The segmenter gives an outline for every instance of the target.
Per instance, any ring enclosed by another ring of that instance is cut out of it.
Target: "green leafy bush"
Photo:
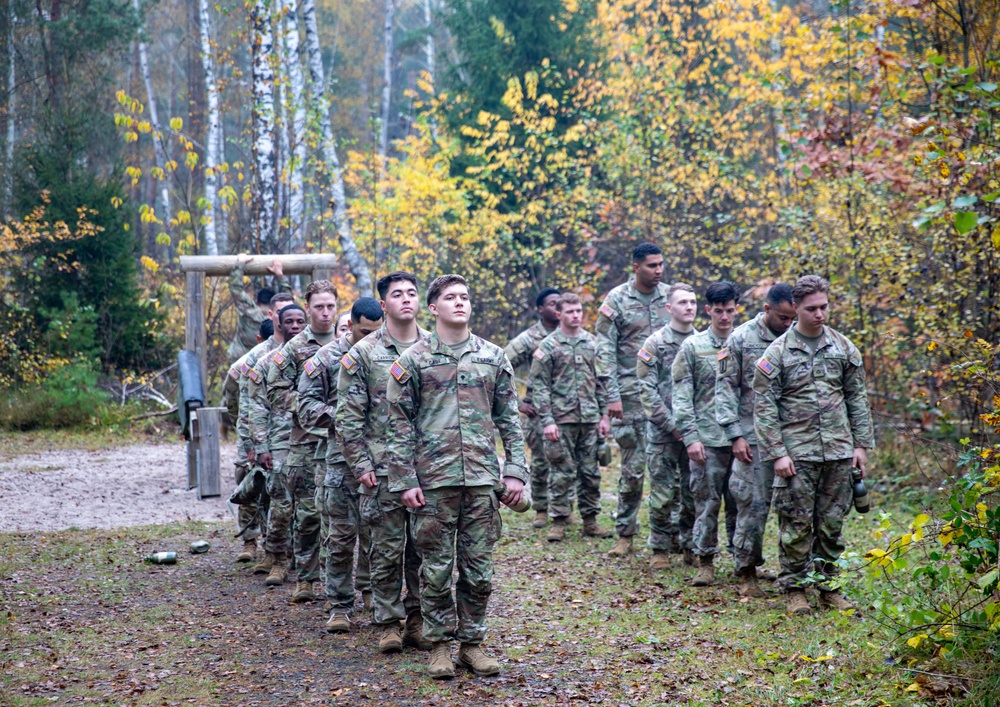
[[[38,383],[24,384],[8,389],[0,401],[0,429],[24,431],[43,428],[52,429],[78,427],[89,423],[96,418],[107,401],[107,395],[97,387],[98,374],[93,363],[84,359],[77,359],[73,361],[57,362],[45,378]]]

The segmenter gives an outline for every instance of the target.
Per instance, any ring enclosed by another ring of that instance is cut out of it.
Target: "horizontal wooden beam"
[[[334,254],[270,255],[253,255],[244,266],[244,274],[249,275],[269,275],[267,268],[277,259],[281,261],[284,275],[309,275],[318,270],[330,270],[336,267],[337,260]],[[225,256],[180,256],[180,269],[185,272],[202,272],[209,276],[228,276],[237,264],[237,255]]]

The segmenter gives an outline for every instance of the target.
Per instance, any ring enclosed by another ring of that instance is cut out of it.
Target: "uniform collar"
[[[717,337],[711,327],[709,327],[703,332],[706,333],[710,341],[715,348],[721,348],[725,345],[725,340]]]
[[[789,348],[795,348],[803,351],[807,353],[812,353],[812,350],[793,326],[789,330],[787,336],[788,344]],[[833,345],[833,341],[830,335],[828,327],[824,325],[823,330],[816,347],[817,352],[825,347]]]
[[[430,336],[431,349],[434,354],[445,354],[457,359],[454,352],[450,346],[441,341],[436,332],[432,332]],[[478,352],[482,347],[482,340],[470,332],[470,337],[463,354],[471,352]]]
[[[765,312],[761,312],[754,318],[753,322],[758,336],[762,341],[774,341],[777,337],[772,330],[771,331],[764,321]]]
[[[663,327],[669,331],[665,332],[671,342],[679,344],[685,339],[700,333],[696,328],[692,327],[692,330],[686,335],[676,331],[668,323]]]
[[[654,288],[654,291],[646,295],[646,293],[641,293],[636,286],[636,278],[634,276],[628,280],[626,289],[629,296],[635,299],[640,299],[645,296],[651,296],[655,300],[664,296],[663,283],[661,283]]]
[[[586,331],[581,327],[579,334],[575,337],[570,337],[563,332],[561,328],[557,328],[554,333],[554,335],[561,343],[575,343],[584,340],[586,335]]]

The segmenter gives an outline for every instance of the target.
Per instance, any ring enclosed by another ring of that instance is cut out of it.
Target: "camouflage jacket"
[[[340,445],[333,441],[330,432],[333,428],[338,397],[338,376],[341,358],[351,347],[346,334],[320,347],[312,357],[305,362],[297,386],[297,418],[303,430],[307,433],[318,437],[327,436],[326,460],[331,463],[343,463],[344,459]]]
[[[231,358],[238,358],[257,345],[257,338],[261,325],[265,317],[253,297],[248,294],[244,286],[244,264],[237,264],[230,274],[229,279],[229,288],[233,302],[238,314],[237,329],[233,340],[228,348],[227,352]],[[286,278],[281,276],[277,283],[279,292],[292,292],[291,282]]]
[[[582,423],[598,423],[607,408],[607,376],[599,359],[598,342],[595,336],[582,329],[577,337],[571,338],[560,330],[556,330],[539,344],[533,356],[530,379],[536,409],[542,425]]]
[[[522,399],[524,403],[532,404],[532,391],[530,377],[530,372],[532,357],[542,340],[555,331],[546,329],[540,320],[527,329],[526,329],[513,338],[505,348],[505,353],[516,375],[521,375],[526,382],[526,392]]]
[[[673,433],[676,427],[672,406],[673,387],[672,366],[683,341],[698,333],[694,328],[690,334],[681,334],[668,325],[663,326],[645,341],[637,354],[636,372],[640,387],[643,408],[648,424],[648,432],[650,443],[661,444],[674,441]]]
[[[228,371],[223,387],[223,405],[226,408],[232,423],[237,428],[237,432],[239,432],[238,422],[241,408],[240,403],[241,380],[243,377],[243,372],[246,358],[248,354],[245,354],[232,363]]]
[[[418,487],[429,489],[444,487],[495,486],[502,480],[495,439],[498,432],[503,443],[505,459],[502,475],[529,481],[512,367],[501,348],[472,334],[460,358],[433,333],[429,337],[414,344],[392,364],[387,389],[389,412],[388,458],[390,491],[396,492]]]
[[[314,455],[318,442],[326,437],[325,430],[315,428],[314,433],[306,432],[298,420],[297,389],[298,379],[305,362],[313,356],[320,347],[333,339],[334,332],[318,335],[313,333],[311,326],[307,325],[305,329],[282,346],[273,358],[267,374],[266,385],[268,398],[272,407],[278,407],[292,411],[292,426],[289,449],[293,454],[297,452],[305,454],[310,458]]]
[[[755,318],[735,328],[719,356],[715,403],[716,420],[731,441],[743,437],[748,444],[757,445],[757,440],[754,428],[754,394],[752,385],[757,362],[771,342],[778,336],[765,325],[763,313],[759,313]]]
[[[384,324],[381,328],[356,344],[341,360],[341,372],[339,376],[335,431],[346,461],[356,479],[372,471],[378,476],[386,476],[389,472],[386,451],[388,434],[389,408],[386,396],[391,367],[405,349],[393,339]],[[419,339],[426,339],[431,335],[428,331],[418,328]]]
[[[793,327],[769,345],[755,367],[753,388],[756,394],[754,408],[755,428],[762,459],[775,460],[784,456],[803,461],[832,461],[852,458],[854,448],[870,448],[875,446],[861,354],[849,338],[826,326],[814,354]]]
[[[700,440],[705,447],[730,447],[730,441],[716,419],[714,402],[719,354],[725,344],[709,328],[688,338],[682,343],[672,365],[673,387],[672,405],[676,428],[680,431],[686,447]]]
[[[644,341],[655,331],[670,321],[667,293],[668,286],[661,283],[651,295],[652,299],[648,304],[643,300],[643,296],[635,287],[634,278],[612,289],[599,309],[596,330],[602,344],[601,353],[605,368],[609,373],[609,403],[624,400],[640,401],[639,385],[636,376],[636,356]]]
[[[247,372],[246,395],[248,402],[248,420],[251,444],[256,454],[272,451],[288,450],[291,430],[291,411],[285,408],[273,408],[267,395],[266,378],[273,365],[273,358],[281,350],[277,345],[261,356],[256,365]]]

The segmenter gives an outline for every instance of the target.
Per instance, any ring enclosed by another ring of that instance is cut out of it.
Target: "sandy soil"
[[[198,500],[196,490],[187,490],[185,445],[181,442],[127,446],[94,451],[74,450],[48,450],[35,454],[21,455],[0,464],[0,532],[35,531],[54,531],[69,528],[109,528],[163,523],[186,520],[218,521],[233,517],[226,501],[233,487],[234,444],[223,444],[221,458],[221,497]]]

